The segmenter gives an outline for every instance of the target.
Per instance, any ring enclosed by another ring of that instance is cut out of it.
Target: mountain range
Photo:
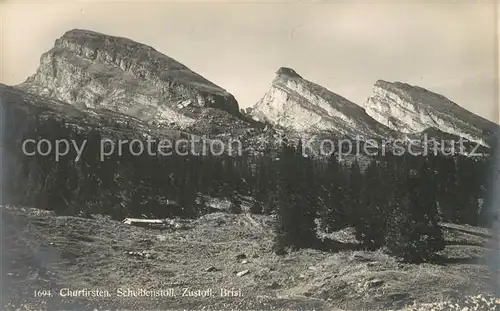
[[[372,93],[364,103],[356,104],[318,84],[304,78],[291,68],[279,68],[268,90],[252,109],[240,110],[237,101],[231,93],[180,63],[151,47],[126,38],[111,36],[87,30],[75,29],[67,32],[57,39],[53,47],[41,56],[38,70],[24,82],[13,87],[1,85],[2,104],[40,105],[75,123],[82,119],[95,120],[100,116],[112,123],[129,122],[140,126],[131,126],[139,131],[179,131],[195,134],[212,135],[238,133],[255,136],[270,128],[286,132],[329,135],[333,137],[347,137],[355,139],[382,138],[413,138],[425,133],[443,133],[464,138],[487,146],[488,137],[498,130],[498,125],[472,113],[443,96],[420,87],[398,82],[376,81]]]

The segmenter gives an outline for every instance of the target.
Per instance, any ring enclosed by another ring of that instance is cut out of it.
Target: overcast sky
[[[277,69],[282,66],[292,67],[305,78],[316,82],[357,103],[363,102],[369,96],[375,80],[400,81],[418,85],[440,93],[477,114],[498,122],[497,84],[496,75],[497,69],[496,12],[495,1],[459,3],[438,3],[382,1],[335,2],[325,3],[314,2],[234,3],[213,2],[197,3],[154,2],[146,3],[118,1],[105,3],[60,1],[7,1],[0,5],[2,21],[0,82],[10,85],[19,83],[35,72],[41,54],[52,47],[56,39],[69,29],[80,28],[128,38],[144,43],[177,60],[235,95],[241,107],[251,106],[265,93]]]

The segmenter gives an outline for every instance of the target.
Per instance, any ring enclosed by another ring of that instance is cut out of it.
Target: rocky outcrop
[[[398,82],[393,83],[380,80],[375,83],[373,89],[373,93],[363,105],[369,115],[382,124],[396,131],[404,133],[420,133],[430,128],[434,128],[446,133],[452,134],[476,142],[486,145],[485,138],[497,130],[498,126],[491,122],[470,112],[443,96],[432,92],[420,87]]]
[[[195,125],[201,116],[206,117],[203,113],[209,108],[221,111],[218,116],[244,127],[248,121],[241,120],[237,101],[230,93],[201,76],[175,60],[159,52],[153,48],[125,38],[110,36],[91,31],[75,29],[67,32],[60,38],[56,40],[54,47],[42,55],[37,72],[18,87],[33,93],[61,100],[77,107],[92,108],[104,108],[123,113],[153,123],[174,125],[182,128]]]
[[[336,94],[318,85],[303,78],[291,68],[279,68],[269,90],[258,102],[251,111],[254,118],[284,128],[300,132],[329,132],[338,136],[347,136],[353,138],[362,136],[366,138],[379,137],[389,137],[393,132],[387,127],[379,123],[367,114],[363,108]]]
[[[150,127],[147,123],[131,116],[106,109],[78,108],[65,102],[55,99],[41,96],[12,87],[0,84],[0,109],[2,120],[2,124],[5,128],[4,135],[16,135],[17,139],[11,139],[16,143],[19,139],[18,135],[37,127],[49,128],[57,123],[63,123],[70,128],[70,133],[88,133],[92,131],[98,131],[104,137],[115,139],[127,138],[143,138],[146,134],[154,137],[171,138],[175,139],[181,136],[182,132],[165,128]]]

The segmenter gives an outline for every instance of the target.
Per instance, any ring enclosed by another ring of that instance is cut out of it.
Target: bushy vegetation
[[[102,134],[99,130],[79,130],[61,120],[40,118],[33,114],[28,120],[15,109],[4,111],[4,132],[2,136],[4,178],[2,203],[42,208],[69,215],[109,214],[116,219],[127,217],[181,217],[192,218],[210,212],[205,203],[206,196],[230,200],[230,212],[242,213],[242,196],[253,197],[249,212],[275,215],[275,252],[282,255],[289,249],[317,247],[317,219],[322,230],[329,232],[354,226],[358,240],[368,249],[383,248],[388,252],[407,261],[425,261],[437,251],[443,249],[444,243],[438,222],[445,221],[478,225],[485,216],[485,210],[480,208],[479,199],[486,197],[492,190],[484,178],[492,164],[491,160],[462,157],[431,156],[427,157],[389,156],[371,159],[368,163],[355,161],[349,165],[337,161],[334,153],[329,159],[313,159],[302,155],[300,146],[285,143],[277,153],[269,152],[259,156],[181,156],[174,153],[169,156],[133,155],[126,148],[121,156],[112,156],[103,161],[99,159]],[[21,142],[27,138],[55,140],[59,139],[88,140],[82,159],[76,162],[75,155],[70,153],[56,161],[48,156],[25,156],[21,150]]]

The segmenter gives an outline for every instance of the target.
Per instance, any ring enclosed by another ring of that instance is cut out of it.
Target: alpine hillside
[[[240,114],[237,101],[230,93],[191,70],[184,65],[149,46],[124,38],[107,35],[87,30],[74,29],[67,32],[55,42],[54,47],[42,55],[37,72],[18,87],[29,92],[61,100],[77,107],[88,108],[104,108],[126,114],[151,123],[185,129],[196,129],[204,132],[227,131],[235,127],[249,127],[253,122]]]

